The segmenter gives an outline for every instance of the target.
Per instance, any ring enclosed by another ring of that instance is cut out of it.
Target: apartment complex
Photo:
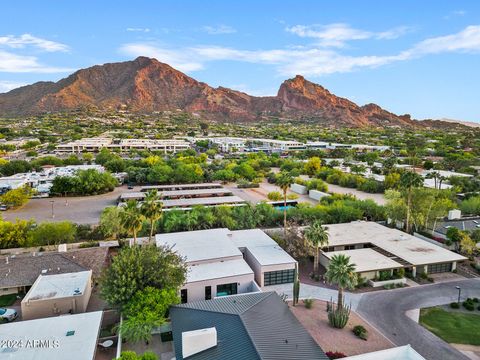
[[[56,153],[68,153],[97,152],[104,148],[114,151],[123,152],[127,152],[131,150],[139,150],[160,151],[166,153],[174,153],[186,150],[190,148],[190,144],[186,141],[175,139],[159,140],[161,139],[119,139],[98,137],[96,138],[86,138],[64,144],[61,144],[56,147]]]

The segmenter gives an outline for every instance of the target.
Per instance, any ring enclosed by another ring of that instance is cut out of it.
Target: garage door
[[[427,270],[429,274],[435,273],[450,272],[452,269],[452,263],[441,263],[437,264],[434,264],[428,265],[428,269]]]

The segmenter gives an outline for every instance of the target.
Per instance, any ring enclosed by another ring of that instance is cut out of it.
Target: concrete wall
[[[389,284],[406,284],[406,278],[402,278],[400,279],[396,279],[381,281],[372,281],[370,278],[369,283],[372,287],[382,287]]]
[[[322,198],[327,196],[331,196],[327,193],[326,193],[316,190],[310,190],[309,192],[309,196],[310,198],[318,201]]]
[[[247,293],[251,291],[251,282],[254,281],[254,274],[248,274],[239,276],[228,277],[202,281],[188,283],[184,285],[182,289],[187,289],[187,302],[205,300],[205,286],[211,286],[211,291],[212,299],[217,296],[217,285],[228,284],[233,283],[237,283],[237,293]]]
[[[293,183],[290,188],[291,190],[292,191],[298,194],[304,195],[308,193],[308,191],[307,187],[299,184]]]
[[[26,298],[21,302],[22,316],[22,320],[28,320],[56,316],[72,312],[73,314],[86,312],[92,289],[91,279],[89,279],[86,287],[81,295],[61,298],[57,298],[33,300]]]

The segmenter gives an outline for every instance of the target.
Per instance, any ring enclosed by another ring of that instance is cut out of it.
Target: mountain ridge
[[[178,109],[188,112],[198,114],[209,120],[246,122],[276,118],[295,121],[310,121],[327,126],[338,127],[342,126],[357,127],[375,126],[380,127],[425,127],[423,123],[411,119],[409,115],[396,115],[375,104],[358,105],[348,99],[336,96],[322,86],[309,81],[300,75],[284,81],[280,86],[276,96],[252,96],[246,93],[220,86],[216,88],[195,79],[155,59],[146,57],[139,57],[131,61],[108,63],[79,70],[57,82],[40,82],[15,89],[0,95],[0,115],[26,115],[75,110],[84,106],[95,106],[100,109],[114,109],[125,108],[133,112],[173,111]]]

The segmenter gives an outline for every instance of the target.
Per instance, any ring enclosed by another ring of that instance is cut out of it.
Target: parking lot
[[[17,218],[20,219],[34,219],[39,222],[44,221],[60,221],[69,220],[81,224],[94,224],[98,223],[100,214],[105,207],[116,205],[117,199],[121,193],[134,190],[128,190],[126,186],[122,186],[109,193],[94,196],[72,197],[60,197],[33,199],[22,208],[15,210],[9,210],[2,212],[3,219],[13,221]]]

